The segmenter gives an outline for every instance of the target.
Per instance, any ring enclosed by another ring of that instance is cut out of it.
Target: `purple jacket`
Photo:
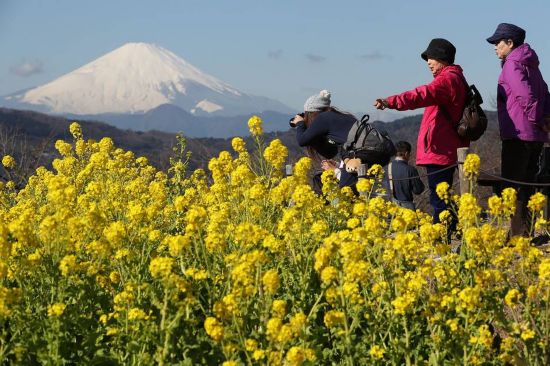
[[[547,85],[544,80],[539,69],[539,62],[537,54],[528,44],[524,43],[509,53],[502,65],[502,71],[498,80],[497,101],[498,116],[501,139],[518,139],[524,141],[533,141],[548,142],[548,134],[542,130],[544,116],[550,115],[550,96]]]

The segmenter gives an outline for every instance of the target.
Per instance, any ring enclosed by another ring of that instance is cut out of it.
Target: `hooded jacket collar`
[[[502,66],[507,60],[518,62],[524,65],[534,67],[538,67],[539,63],[538,57],[535,51],[531,48],[529,44],[524,43],[511,51],[503,61]]]
[[[435,78],[450,72],[458,73],[462,73],[463,70],[460,65],[452,64],[447,66],[446,66],[439,71],[434,77]]]

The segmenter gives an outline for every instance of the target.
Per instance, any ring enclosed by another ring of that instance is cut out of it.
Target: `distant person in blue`
[[[405,141],[398,141],[395,146],[397,151],[396,158],[388,165],[388,176],[390,180],[390,188],[392,200],[400,206],[408,209],[415,210],[415,206],[413,200],[413,194],[418,195],[424,191],[424,185],[419,176],[417,169],[408,164],[411,154],[411,144]]]
[[[347,186],[354,187],[357,181],[357,175],[348,173],[340,162],[342,145],[346,142],[349,130],[356,121],[356,119],[352,114],[341,111],[331,106],[331,94],[326,90],[321,90],[319,93],[312,96],[307,99],[304,105],[304,113],[298,114],[290,120],[290,125],[296,128],[296,136],[298,144],[303,147],[307,147],[308,154],[312,159],[320,161],[323,170],[334,169],[339,179],[341,187]],[[316,179],[314,177],[314,188],[318,193],[320,190],[319,174]]]

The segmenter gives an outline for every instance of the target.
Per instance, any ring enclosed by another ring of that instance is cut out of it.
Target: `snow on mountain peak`
[[[225,95],[231,99],[239,98],[243,94],[236,89],[216,78],[205,73],[170,51],[157,45],[145,43],[128,43],[91,62],[42,86],[29,90],[20,97],[20,102],[46,106],[51,112],[82,114],[119,113],[135,113],[144,112],[162,104],[173,103],[190,93],[190,89],[201,89],[201,94],[191,104],[196,105],[198,101],[204,99],[204,93]]]
[[[191,113],[195,114],[196,112],[197,114],[198,110],[202,110],[208,113],[210,113],[218,111],[223,109],[223,107],[217,104],[211,102],[205,99],[201,101],[194,107],[196,108],[191,109]]]

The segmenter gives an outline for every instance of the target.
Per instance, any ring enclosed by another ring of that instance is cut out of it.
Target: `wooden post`
[[[357,175],[358,173],[358,178],[364,178],[366,175],[367,170],[366,168],[366,164],[361,164],[358,168]]]
[[[288,176],[292,176],[293,174],[293,166],[291,164],[287,164],[286,166],[285,164],[285,175]]]
[[[457,148],[457,155],[459,174],[459,190],[461,195],[465,194],[470,192],[470,183],[464,172],[464,168],[463,165],[466,158],[470,151],[468,147],[462,148]]]

